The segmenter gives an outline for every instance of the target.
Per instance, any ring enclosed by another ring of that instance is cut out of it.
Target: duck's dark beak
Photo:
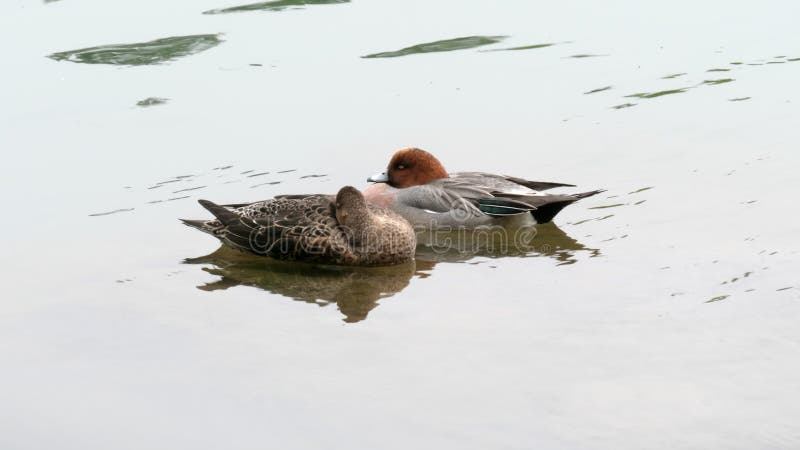
[[[369,182],[382,183],[386,183],[390,180],[386,172],[381,172],[383,173],[378,173],[373,175],[366,180]]]

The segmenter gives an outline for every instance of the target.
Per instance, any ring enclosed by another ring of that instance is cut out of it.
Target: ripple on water
[[[721,301],[726,299],[730,297],[729,295],[722,295],[714,297],[704,303],[709,303]]]
[[[139,101],[135,104],[140,107],[148,107],[158,105],[165,104],[170,100],[166,98],[156,97],[149,97]]]
[[[202,189],[208,186],[195,186],[197,187],[192,187],[181,189],[174,191],[173,190],[173,194],[178,193],[196,190]]]
[[[688,88],[677,88],[679,89],[674,89],[658,91],[654,92],[648,92],[631,94],[624,96],[627,98],[632,98],[649,99],[661,97],[661,96],[677,94],[686,92]]]
[[[571,55],[566,58],[581,59],[588,58],[601,57],[610,56],[606,54],[574,54],[576,55]]]
[[[544,43],[540,44],[535,44],[520,46],[506,48],[492,49],[482,50],[487,52],[498,51],[516,51],[536,49],[545,48],[550,47],[556,45],[556,43]]]
[[[104,212],[88,214],[91,217],[105,216],[118,213],[125,212],[133,211],[135,208],[120,208],[122,209],[118,209],[110,211]]]
[[[509,36],[468,36],[419,44],[394,51],[375,53],[363,56],[361,58],[388,58],[397,57],[415,54],[428,53],[444,52],[474,48],[497,43],[507,38]]]
[[[269,181],[271,182],[266,182],[257,184],[250,186],[250,188],[254,188],[267,185],[276,185],[281,183],[281,181]]]
[[[708,85],[717,85],[729,83],[733,81],[734,81],[734,79],[728,78],[724,78],[722,79],[708,80],[704,80],[701,84]]]
[[[218,34],[205,34],[201,35],[178,36],[169,37],[146,42],[127,44],[112,44],[54,53],[47,56],[57,61],[69,61],[78,63],[124,65],[132,66],[160,64],[207,50],[214,47],[222,42]]]
[[[304,6],[309,5],[338,4],[347,3],[351,0],[275,0],[273,1],[261,2],[225,8],[209,10],[202,13],[205,14],[219,14],[254,11],[270,11],[274,12],[281,11],[288,9],[303,9]]]
[[[586,209],[605,209],[618,207],[627,205],[625,204],[627,203],[617,203],[613,204],[605,205],[590,207]]]
[[[612,89],[612,86],[607,86],[599,88],[598,88],[590,90],[591,91],[584,92],[584,95],[592,94],[610,90]]]

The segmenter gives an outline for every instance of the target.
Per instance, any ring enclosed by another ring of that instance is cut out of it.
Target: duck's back
[[[283,260],[298,260],[334,264],[348,264],[350,259],[348,252],[349,248],[346,237],[338,225],[332,200],[329,196],[314,195],[299,197],[281,197],[248,204],[219,206],[207,201],[201,201],[201,204],[214,214],[218,219],[204,222],[203,227],[196,227],[217,237],[226,245],[247,252],[262,256],[267,256]]]
[[[352,231],[342,227],[337,220],[334,200],[331,196],[319,195],[284,196],[248,204],[218,205],[201,199],[202,205],[216,216],[216,220],[202,221],[184,220],[185,223],[217,237],[227,246],[246,252],[288,261],[301,261],[341,265],[382,265],[395,264],[412,259],[416,243],[413,231],[408,223],[397,214],[384,208],[368,207],[371,213],[381,218],[384,225],[373,234],[379,239],[358,243],[353,242]]]
[[[459,182],[482,188],[490,192],[493,192],[516,195],[538,195],[543,191],[558,187],[574,187],[574,185],[562,183],[546,182],[527,180],[521,178],[482,172],[457,172],[450,174],[450,179]]]

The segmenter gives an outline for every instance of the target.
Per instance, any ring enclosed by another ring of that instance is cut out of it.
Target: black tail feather
[[[206,231],[206,226],[205,226],[207,221],[203,220],[180,219],[179,219],[180,220],[186,225],[200,230],[202,231]]]
[[[577,198],[571,198],[569,199],[562,199],[549,202],[537,207],[537,209],[532,211],[531,212],[537,223],[541,224],[549,222],[565,207],[578,200]]]
[[[264,245],[260,245],[259,225],[250,218],[242,216],[225,207],[206,200],[199,200],[198,202],[215,216],[221,225],[216,236],[232,247],[258,254],[263,254],[266,248]]]
[[[599,190],[589,191],[581,193],[566,195],[547,195],[538,197],[542,199],[542,205],[536,205],[537,209],[531,212],[537,222],[541,224],[549,222],[565,207],[578,200],[592,196],[605,191],[602,189]]]
[[[550,182],[545,182],[526,180],[521,178],[506,176],[505,179],[514,183],[527,187],[536,191],[542,191],[558,187],[575,187],[575,185],[569,184]]]
[[[227,225],[232,222],[240,220],[240,216],[225,207],[216,204],[210,201],[201,199],[197,201],[201,205],[214,215],[223,225]]]
[[[578,200],[592,196],[605,191],[606,190],[595,190],[574,194],[536,195],[500,194],[495,192],[495,198],[491,201],[503,200],[516,203],[522,203],[532,207],[531,213],[538,223],[546,223],[551,221],[562,209]],[[494,215],[489,212],[483,211],[490,215]]]

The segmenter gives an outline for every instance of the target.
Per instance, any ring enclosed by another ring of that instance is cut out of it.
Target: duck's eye
[[[407,168],[407,166],[403,164],[398,164],[396,167],[396,169],[401,170],[403,170]]]

